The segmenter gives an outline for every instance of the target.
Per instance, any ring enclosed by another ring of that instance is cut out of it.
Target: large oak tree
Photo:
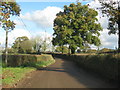
[[[54,31],[54,37],[52,43],[53,41],[53,45],[64,46],[64,45],[68,45],[70,50],[72,54],[76,52],[74,51],[78,48],[77,47],[83,48],[81,47],[85,47],[85,45],[92,44],[96,45],[94,46],[99,46],[101,44],[100,41],[99,37],[100,35],[99,31],[103,30],[102,29],[101,26],[97,21],[99,20],[95,17],[98,15],[97,11],[94,11],[96,10],[90,8],[86,5],[82,5],[82,4],[78,2],[79,3],[75,4],[73,3],[68,6],[65,5],[64,7],[64,11],[63,12],[59,12],[57,15],[57,16],[54,21],[54,29],[53,27]]]

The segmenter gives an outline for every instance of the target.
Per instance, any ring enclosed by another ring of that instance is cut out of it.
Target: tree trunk
[[[63,44],[62,46],[62,55],[63,53]]]
[[[70,45],[68,49],[68,54],[71,54],[71,50]]]
[[[118,52],[120,52],[120,13],[118,15]],[[120,12],[120,6],[118,6],[118,11]]]
[[[71,54],[75,54],[75,50],[73,49],[71,49]]]
[[[117,27],[119,27],[118,32],[118,51],[120,54],[120,25]]]
[[[75,48],[73,47],[71,47],[71,54],[75,54]]]
[[[5,51],[5,62],[7,66],[8,58],[8,30],[6,30],[6,38]]]

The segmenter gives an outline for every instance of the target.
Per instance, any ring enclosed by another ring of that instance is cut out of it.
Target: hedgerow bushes
[[[51,55],[44,54],[40,57],[39,55],[36,55],[37,59],[37,63],[35,63],[36,68],[38,69],[42,67],[45,67],[54,63],[55,63],[55,61]]]
[[[28,63],[33,63],[37,62],[37,58],[33,55],[29,55],[25,54],[24,55],[20,54],[22,55],[8,55],[8,62],[7,66],[13,66],[11,67],[21,66]],[[5,55],[2,55],[2,60],[4,64],[5,61]]]
[[[104,77],[109,78],[107,79],[118,81],[120,80],[120,74],[119,76],[120,69],[120,65],[119,67],[120,63],[120,54],[112,55],[114,54],[104,55],[75,55],[59,54],[53,54],[53,56],[61,58],[68,60],[71,60],[75,62],[81,67],[88,70],[95,72],[103,76]]]
[[[14,67],[22,66],[27,67],[28,66],[33,67],[35,67],[42,66],[40,67],[51,64],[55,61],[54,60],[51,55],[36,55],[24,54],[20,54],[18,55],[8,55],[8,61],[7,66]],[[2,64],[4,68],[5,59],[5,55],[2,55],[2,59],[3,63],[2,61],[3,64]]]

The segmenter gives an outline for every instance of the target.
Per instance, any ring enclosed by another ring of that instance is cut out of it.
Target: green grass
[[[1,80],[2,72],[2,67],[0,67],[0,85],[2,85],[2,78]]]
[[[35,64],[36,68],[47,67],[47,66],[52,64],[56,62],[55,61],[51,55],[43,54],[41,55],[36,55],[37,59],[37,62]]]
[[[0,86],[2,83],[2,78],[1,80],[2,72],[2,68],[0,66]]]
[[[9,67],[5,68],[2,68],[2,81],[3,87],[7,87],[7,86],[11,87],[20,80],[25,77],[26,74],[32,71],[35,71],[36,69],[37,68],[24,67],[25,68],[20,67],[16,67],[12,68],[13,67]]]
[[[47,55],[43,54],[45,55],[36,55],[37,59],[37,62],[32,63],[28,63],[27,62],[26,67],[6,67],[2,68],[2,83],[3,87],[9,87],[9,88],[13,86],[14,84],[18,83],[18,81],[22,79],[23,77],[24,79],[26,74],[32,72],[30,71],[35,71],[35,70],[43,67],[47,67],[49,65],[53,64],[55,61],[51,55]]]
[[[56,61],[52,60],[47,60],[49,61],[38,61],[36,64],[36,68],[38,68],[38,69],[42,67],[46,67],[54,63]]]
[[[37,61],[43,61],[52,60],[54,58],[50,55],[44,54],[40,55],[36,55],[37,59]]]
[[[51,55],[44,54],[40,55],[36,55],[37,59],[37,62],[33,62],[29,63],[29,62],[23,65],[28,67],[31,66],[29,67],[34,67],[38,69],[43,67],[47,67],[47,66],[52,64],[56,62],[55,61]]]

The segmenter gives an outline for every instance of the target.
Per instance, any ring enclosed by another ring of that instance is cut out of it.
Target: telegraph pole
[[[5,51],[5,62],[7,66],[8,53],[8,29],[6,29],[6,38]]]
[[[44,53],[46,50],[46,28],[45,30],[45,35],[44,46]]]

